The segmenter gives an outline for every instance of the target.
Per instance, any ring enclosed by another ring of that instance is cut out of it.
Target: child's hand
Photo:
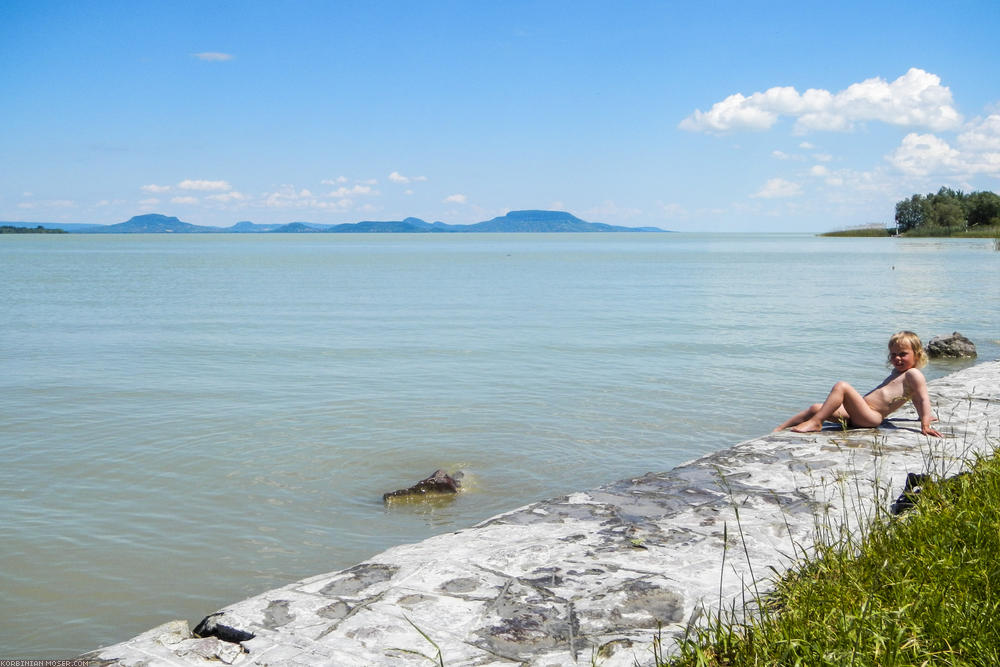
[[[941,433],[936,430],[925,424],[922,424],[922,429],[921,427],[922,434],[937,437],[943,437]]]

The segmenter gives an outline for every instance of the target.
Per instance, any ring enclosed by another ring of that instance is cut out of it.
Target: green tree
[[[965,212],[959,200],[953,197],[945,197],[937,199],[933,202],[931,215],[929,221],[932,225],[946,229],[948,234],[965,228],[966,222]]]
[[[992,192],[986,191],[972,193],[968,198],[969,205],[968,208],[967,221],[969,227],[995,225],[1000,223],[1000,196]]]
[[[909,199],[897,202],[895,212],[895,220],[898,232],[903,233],[915,229],[923,224],[926,218],[925,213],[925,201],[923,196],[915,194]]]

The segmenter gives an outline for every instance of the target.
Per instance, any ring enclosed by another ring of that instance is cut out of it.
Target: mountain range
[[[665,232],[657,227],[627,227],[584,221],[567,212],[539,210],[511,211],[503,216],[473,224],[457,225],[436,222],[430,223],[415,217],[409,217],[399,221],[364,221],[331,225],[306,222],[293,222],[285,224],[259,224],[244,220],[226,228],[190,224],[173,217],[157,214],[136,215],[126,222],[108,225],[41,223],[46,228],[60,227],[70,233],[175,233],[179,234],[198,233],[414,233],[505,232]]]

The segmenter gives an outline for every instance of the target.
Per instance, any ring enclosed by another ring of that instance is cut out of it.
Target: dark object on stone
[[[255,634],[227,626],[217,623],[221,613],[215,613],[204,618],[193,630],[193,634],[198,637],[215,637],[223,641],[233,643],[238,643],[250,640],[254,638]]]
[[[908,472],[903,491],[893,503],[890,508],[891,514],[898,515],[905,511],[910,509],[917,503],[919,494],[924,483],[930,481],[930,475],[913,473]]]
[[[920,495],[924,487],[928,484],[934,483],[930,474],[908,473],[903,491],[890,507],[891,514],[898,515],[914,507],[920,499]],[[962,488],[954,483],[970,473],[966,471],[937,481],[937,484],[942,485],[943,489],[952,494],[959,493]]]
[[[395,498],[418,496],[426,494],[456,494],[461,486],[459,480],[462,474],[457,472],[454,477],[450,475],[443,469],[438,469],[428,477],[410,487],[383,494],[383,501],[388,501]]]
[[[930,358],[975,358],[977,354],[974,343],[958,332],[954,332],[949,336],[936,336],[931,339],[925,348]]]

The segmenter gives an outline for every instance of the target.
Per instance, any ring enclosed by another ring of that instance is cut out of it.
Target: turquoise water
[[[0,526],[0,656],[65,657],[127,638],[169,619],[194,621],[228,603],[299,578],[350,566],[392,545],[458,529],[523,504],[674,465],[764,433],[844,379],[866,389],[883,378],[886,338],[903,327],[928,337],[959,330],[976,342],[983,360],[999,357],[1000,257],[991,240],[841,239],[792,235],[605,234],[452,235],[0,236]],[[439,467],[466,470],[468,491],[449,502],[384,508],[381,493],[408,485]],[[925,371],[933,379],[955,367],[934,364]]]

